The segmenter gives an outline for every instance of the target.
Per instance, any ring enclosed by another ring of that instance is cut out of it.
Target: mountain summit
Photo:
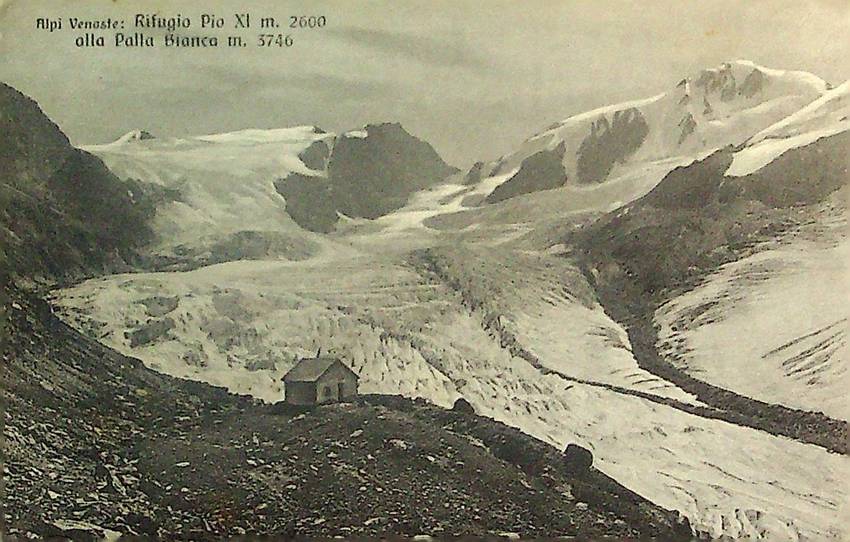
[[[570,183],[580,185],[603,183],[636,164],[687,157],[695,158],[706,152],[728,145],[738,145],[760,131],[797,111],[827,92],[829,85],[812,73],[771,69],[743,60],[738,60],[692,74],[682,79],[674,88],[653,97],[606,106],[572,116],[551,126],[522,143],[518,149],[485,168],[490,177],[521,171],[523,162],[534,155],[565,147],[561,160]],[[551,169],[558,179],[537,183],[542,186],[558,186],[563,172]]]

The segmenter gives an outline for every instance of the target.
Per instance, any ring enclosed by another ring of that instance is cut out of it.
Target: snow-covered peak
[[[84,148],[100,157],[119,178],[134,179],[162,187],[170,193],[180,193],[176,200],[158,206],[153,226],[163,245],[157,249],[167,254],[174,245],[200,250],[210,243],[229,242],[242,232],[273,232],[277,235],[291,235],[293,239],[310,239],[286,214],[284,201],[275,189],[274,181],[295,172],[308,175],[311,171],[302,158],[302,153],[316,142],[333,139],[334,135],[325,133],[311,125],[277,129],[250,129],[181,138],[163,137],[139,143],[128,137],[110,144]]]
[[[762,168],[789,150],[807,145],[825,137],[831,136],[850,129],[850,80],[841,85],[828,91],[808,105],[754,135],[747,143],[746,147],[735,153],[732,163],[725,174],[734,177],[748,175]]]
[[[745,70],[756,70],[775,80],[784,80],[790,83],[795,83],[801,85],[807,85],[815,90],[819,92],[825,92],[829,87],[828,83],[816,75],[806,71],[786,70],[765,67],[748,60],[741,59],[733,62],[732,65]]]
[[[547,130],[532,137],[531,140],[537,139],[551,135],[566,127],[575,126],[591,121],[595,120],[605,115],[612,114],[621,111],[632,109],[639,109],[649,105],[658,101],[665,97],[665,92],[651,97],[603,106],[592,110],[571,116],[554,125]]]
[[[142,141],[149,141],[157,139],[151,133],[145,130],[137,129],[128,132],[111,142],[104,144],[87,145],[80,147],[91,152],[106,151],[121,148],[127,145]]]
[[[702,70],[686,78],[678,84],[676,89],[683,90],[686,96],[702,95],[705,102],[764,102],[786,96],[794,95],[823,94],[830,86],[817,76],[808,72],[775,69],[762,66],[748,60],[738,60],[730,62],[725,62],[718,66]]]
[[[514,151],[482,169],[481,182],[519,168],[526,159],[542,152],[550,152],[564,145],[562,162],[570,185],[593,185],[621,177],[652,163],[665,162],[674,163],[696,158],[728,145],[741,145],[753,136],[803,108],[827,92],[830,85],[812,73],[768,68],[747,60],[734,60],[689,74],[664,92],[651,97],[609,105],[573,115],[526,140]]]

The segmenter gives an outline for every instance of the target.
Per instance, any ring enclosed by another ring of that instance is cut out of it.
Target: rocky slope
[[[139,360],[121,355],[59,321],[39,293],[26,289],[37,276],[46,282],[67,279],[69,261],[81,273],[99,273],[101,258],[65,258],[67,238],[58,234],[21,242],[1,270],[15,278],[0,290],[2,323],[3,436],[4,528],[13,538],[66,537],[85,541],[127,535],[170,538],[214,538],[251,533],[285,536],[472,535],[515,533],[531,536],[598,535],[684,539],[692,534],[688,522],[628,490],[595,469],[579,468],[550,444],[471,412],[454,412],[401,398],[367,397],[355,404],[295,413],[201,383],[172,378],[146,368]],[[279,196],[255,180],[266,174],[259,150],[289,149],[275,158],[294,167],[320,165],[331,158],[320,149],[324,134],[312,129],[276,132],[243,132],[176,141],[130,135],[112,144],[93,149],[125,173],[137,172],[156,186],[148,190],[157,198],[140,217],[133,234],[151,234],[144,224],[152,221],[157,264],[196,266],[208,261],[196,251],[209,250],[208,258],[244,258],[243,241],[257,246],[257,256],[268,256],[265,231],[238,224],[239,213],[278,201]],[[34,204],[50,203],[55,214],[38,217],[39,223],[59,231],[77,227],[85,210],[76,197],[93,198],[85,177],[67,177],[53,176],[63,198],[30,189]],[[136,348],[154,343],[179,327],[172,315],[183,302],[148,283],[143,326],[127,322],[128,342]],[[55,137],[54,147],[34,141],[23,157],[75,155],[93,175],[106,171],[101,163],[83,152],[65,149],[66,139],[47,127],[44,132]],[[225,291],[213,304],[236,322],[247,321],[236,300]],[[202,238],[190,228],[219,219],[224,235]],[[102,197],[125,187],[116,177],[95,178]],[[227,167],[240,157],[251,174],[235,185]],[[266,226],[292,224],[279,216],[265,217],[248,213],[241,218]],[[102,224],[100,203],[92,203],[94,224],[108,231],[112,223]],[[218,335],[229,335],[226,320],[209,322]],[[56,261],[61,265],[34,273],[35,262]],[[12,181],[40,179],[39,175],[16,174]],[[24,172],[50,163],[38,157]],[[23,142],[32,123],[19,122]],[[21,154],[10,151],[6,158],[20,164]],[[226,248],[232,236],[239,236],[237,246]],[[196,348],[193,363],[204,363]],[[148,273],[130,275],[147,281]],[[88,330],[99,339],[103,330]]]
[[[518,431],[471,413],[454,412],[401,398],[365,397],[355,404],[324,407],[305,414],[263,405],[214,387],[166,377],[83,336],[57,320],[47,303],[12,289],[9,310],[10,333],[1,368],[5,403],[5,514],[7,534],[23,538],[61,536],[85,540],[121,534],[170,538],[210,539],[247,533],[283,536],[476,535],[515,533],[527,536],[600,535],[686,539],[691,535],[687,523],[632,493],[594,469],[577,471],[557,450]]]
[[[96,269],[120,269],[125,263],[136,259],[138,249],[151,239],[152,233],[147,224],[154,211],[155,201],[162,196],[156,188],[135,182],[122,182],[111,173],[98,158],[72,147],[60,129],[47,118],[35,102],[7,85],[0,83],[0,190],[0,258],[5,257],[3,267],[31,276],[78,276]]]
[[[553,189],[563,186],[568,180],[562,161],[566,146],[562,144],[552,150],[543,150],[536,153],[523,160],[517,172],[504,182],[496,187],[485,199],[485,203],[494,203],[506,200],[519,195],[544,190]]]

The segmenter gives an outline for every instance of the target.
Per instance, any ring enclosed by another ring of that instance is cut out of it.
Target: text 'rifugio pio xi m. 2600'
[[[219,39],[215,36],[201,35],[181,36],[174,31],[190,29],[192,25],[192,20],[179,14],[169,17],[165,17],[155,14],[136,14],[133,19],[135,29],[148,29],[163,30],[167,33],[161,37],[161,44],[167,47],[217,47]],[[115,34],[115,45],[127,47],[153,47],[156,43],[154,35],[138,31],[126,34],[119,32]],[[201,20],[201,28],[215,26],[211,24],[203,24],[207,21]]]

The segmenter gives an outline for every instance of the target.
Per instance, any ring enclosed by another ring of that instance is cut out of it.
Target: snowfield
[[[829,91],[809,105],[790,115],[753,136],[744,148],[735,154],[732,163],[726,173],[727,176],[743,176],[754,172],[768,164],[783,153],[791,149],[807,145],[821,138],[837,134],[850,129],[850,80]]]
[[[850,350],[846,341],[850,315],[850,286],[847,281],[850,254],[844,188],[822,209],[822,215],[831,219],[766,244],[754,255],[724,266],[698,287],[674,299],[656,312],[656,322],[660,326],[659,345],[668,358],[697,378],[757,399],[812,411],[820,411],[834,418],[850,420]]]
[[[153,225],[159,241],[154,252],[167,255],[184,253],[189,249],[202,250],[242,232],[272,232],[275,236],[285,235],[291,238],[293,247],[277,255],[298,259],[327,249],[341,250],[325,237],[301,230],[285,212],[285,201],[275,189],[274,180],[295,171],[309,176],[314,174],[297,156],[316,141],[323,141],[333,136],[309,126],[275,130],[248,130],[186,138],[138,139],[136,130],[109,144],[83,147],[101,158],[113,173],[124,179],[137,179],[168,190],[175,194],[173,200],[158,205]]]
[[[750,257],[725,265],[696,288],[672,300],[658,310],[655,317],[660,330],[658,347],[671,361],[700,379],[760,400],[812,411],[819,411],[837,419],[850,420],[850,402],[846,393],[850,386],[850,351],[847,344],[850,291],[847,280],[850,249],[847,221],[848,190],[846,185],[816,210],[816,221],[764,244]],[[726,175],[732,177],[747,175],[767,165],[787,151],[850,129],[850,81],[826,92],[821,98],[754,136],[740,151],[736,152]]]

